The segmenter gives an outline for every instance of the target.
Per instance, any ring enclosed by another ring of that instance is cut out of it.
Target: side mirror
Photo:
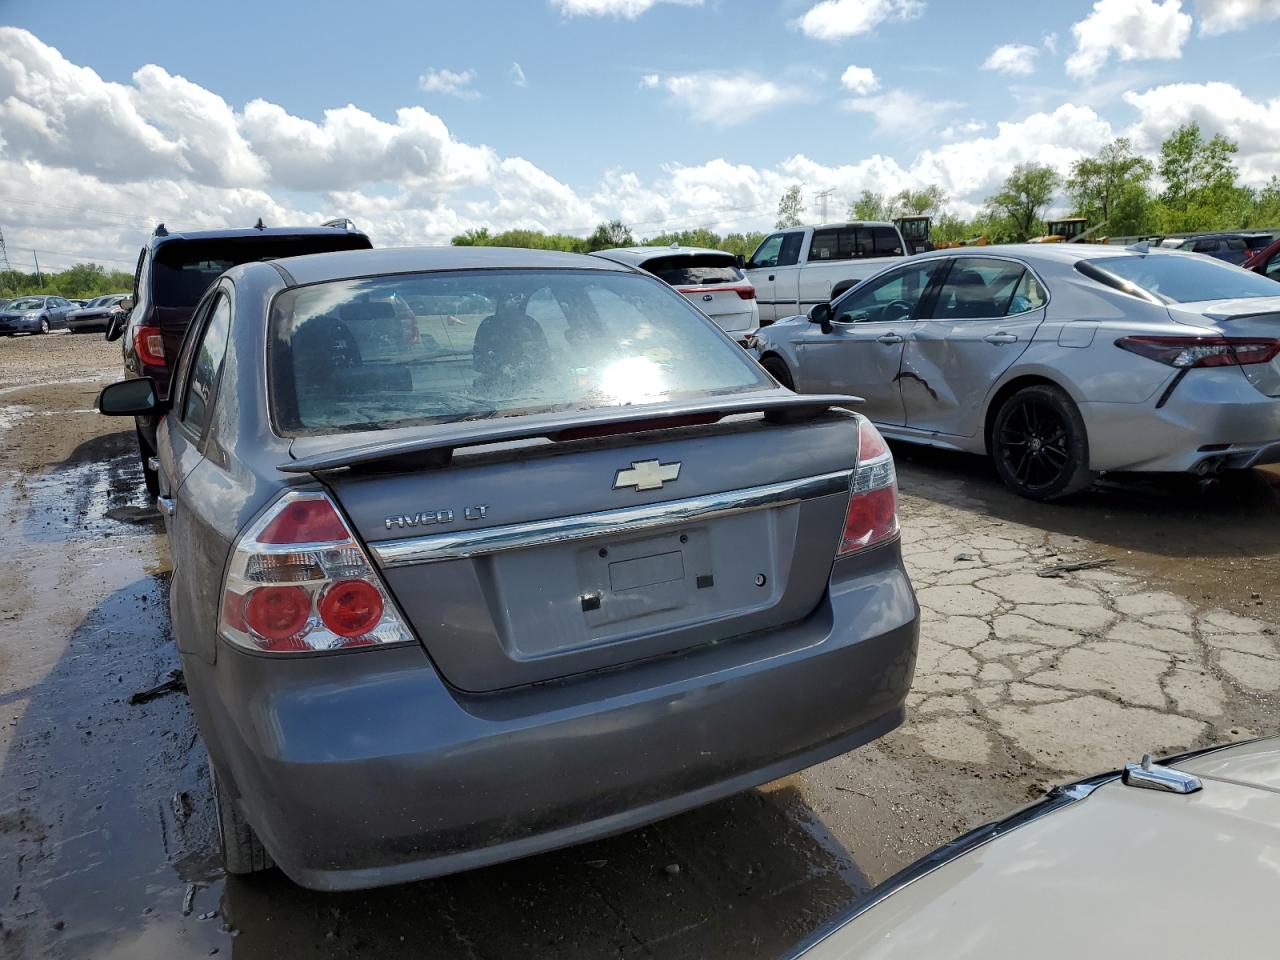
[[[125,312],[113,312],[108,318],[106,329],[104,335],[104,339],[108,342],[114,342],[120,338],[126,326],[128,314]]]
[[[738,269],[742,269],[745,268],[746,262],[744,256],[741,254],[737,254],[735,257],[735,263]]]
[[[109,416],[142,416],[159,412],[163,406],[157,395],[154,381],[149,377],[116,382],[105,387],[98,396],[96,406],[101,414]]]
[[[832,330],[831,320],[832,316],[832,311],[829,303],[819,303],[810,309],[808,316],[810,322],[820,324],[823,333],[830,333]]]

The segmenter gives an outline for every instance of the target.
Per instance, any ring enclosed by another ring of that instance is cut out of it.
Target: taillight
[[[1114,343],[1122,349],[1176,368],[1197,368],[1244,365],[1267,363],[1280,354],[1280,340],[1272,339],[1207,336],[1132,336],[1118,339]]]
[[[899,531],[897,504],[896,473],[892,454],[880,433],[868,419],[860,420],[858,464],[853,479],[838,556],[844,556],[895,538]]]
[[[224,586],[219,632],[228,641],[248,649],[272,653],[302,653],[410,642],[414,639],[362,547],[326,492],[294,492],[285,493],[240,536],[233,550]]]
[[[749,285],[735,287],[734,289],[741,299],[751,301],[756,299],[756,292],[754,286]]]
[[[135,331],[134,346],[139,359],[145,364],[153,366],[167,366],[160,328],[155,326],[141,326]]]
[[[754,286],[749,284],[731,285],[695,286],[676,287],[677,291],[685,295],[712,294],[719,292],[734,292],[743,300],[751,301],[756,299],[756,292]]]

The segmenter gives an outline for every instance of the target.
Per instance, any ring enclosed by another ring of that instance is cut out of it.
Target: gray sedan
[[[785,775],[868,742],[900,724],[915,661],[918,609],[900,557],[893,459],[877,431],[840,396],[803,397],[777,387],[731,339],[661,281],[599,258],[485,248],[355,251],[246,264],[223,273],[195,309],[164,404],[146,377],[106,387],[98,408],[109,415],[165,415],[159,428],[157,468],[173,559],[172,620],[193,708],[210,754],[226,866],[244,873],[276,863],[300,885],[332,890],[385,884],[459,871],[615,833]],[[389,351],[380,340],[402,304],[410,304],[420,340]]]
[[[13,335],[18,333],[47,334],[53,329],[67,327],[66,317],[76,308],[66,299],[55,296],[24,296],[8,302],[0,311],[0,335]]]
[[[863,410],[887,437],[991,455],[1005,484],[1026,497],[1045,500],[1081,490],[1098,474],[1113,471],[1168,471],[1206,474],[1280,461],[1280,301],[1273,281],[1209,258],[1184,253],[1098,245],[1023,245],[953,250],[921,255],[881,272],[830,304],[758,331],[752,340],[757,357],[780,382],[802,392],[843,391],[867,398]]]

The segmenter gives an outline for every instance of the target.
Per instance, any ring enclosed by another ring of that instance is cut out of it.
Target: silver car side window
[[[993,319],[1028,312],[1044,302],[1043,291],[1038,283],[1032,286],[1027,268],[1016,261],[967,257],[957,259],[940,292],[932,312],[932,319],[955,321]]]
[[[860,285],[839,301],[833,321],[838,323],[897,322],[914,320],[918,317],[921,298],[939,271],[944,270],[948,261],[940,258],[894,271]]]

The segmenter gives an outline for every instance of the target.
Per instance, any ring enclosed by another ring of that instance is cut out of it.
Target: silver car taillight
[[[895,464],[892,454],[880,433],[868,419],[860,420],[858,465],[853,478],[841,542],[837,555],[845,556],[892,539],[899,534]]]
[[[324,491],[283,493],[238,539],[232,550],[223,590],[218,632],[228,641],[248,649],[277,654],[306,653],[411,642],[415,640],[366,553],[329,496]]]

